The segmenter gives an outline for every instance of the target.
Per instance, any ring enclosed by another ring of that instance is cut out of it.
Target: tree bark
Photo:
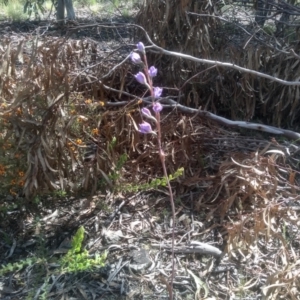
[[[64,0],[65,2],[65,4],[67,12],[67,19],[70,20],[75,20],[75,14],[73,6],[73,0]]]
[[[56,18],[59,24],[63,24],[64,23],[65,11],[64,6],[65,8],[64,0],[58,0],[57,5],[57,7]]]
[[[67,19],[70,20],[75,20],[76,17],[73,5],[73,0],[58,0],[57,3],[57,19],[58,23],[63,24],[65,21],[65,9],[66,7],[67,15]]]

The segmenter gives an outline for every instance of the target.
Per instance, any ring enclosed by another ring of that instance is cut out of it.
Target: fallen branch
[[[136,25],[135,26],[141,29],[145,34],[148,41],[148,42],[152,45],[145,48],[147,48],[154,49],[159,51],[159,53],[163,53],[163,54],[192,61],[199,63],[202,63],[210,65],[217,65],[217,66],[229,68],[237,70],[241,72],[250,74],[277,82],[284,85],[291,86],[300,86],[300,81],[288,81],[260,72],[239,66],[233,63],[222,62],[214,60],[204,59],[181,53],[167,50],[156,45],[151,39],[143,27]]]
[[[294,131],[283,129],[277,127],[243,121],[233,121],[216,115],[210,112],[198,109],[188,107],[180,104],[173,100],[169,97],[159,99],[164,108],[174,108],[183,112],[191,114],[195,114],[207,119],[212,120],[222,125],[232,127],[243,128],[270,133],[271,134],[281,135],[291,139],[295,139],[296,140],[300,139],[300,133]],[[107,102],[106,105],[115,107],[117,106],[128,105],[128,101],[120,101],[118,102]],[[142,101],[146,104],[152,105],[152,101],[151,97],[146,97],[141,99],[139,98],[137,99]]]
[[[290,139],[299,140],[300,138],[300,133],[290,130],[280,128],[272,126],[255,123],[252,123],[244,121],[233,121],[216,115],[210,112],[204,110],[188,107],[178,103],[174,100],[168,97],[159,99],[164,108],[176,108],[176,109],[186,113],[199,115],[200,117],[215,121],[216,122],[223,125],[233,127],[239,127],[248,129],[261,131],[270,133],[272,134],[281,135]],[[107,102],[106,105],[109,106],[117,106],[128,105],[128,101],[120,101],[118,102]],[[142,99],[144,103],[148,104],[152,104],[152,97],[146,97]]]
[[[289,130],[279,128],[271,126],[256,123],[252,123],[244,121],[235,121],[229,120],[223,117],[221,117],[209,112],[184,106],[171,99],[163,98],[161,102],[171,103],[163,106],[166,107],[175,108],[187,113],[195,113],[200,116],[217,122],[223,125],[233,127],[239,127],[254,130],[266,132],[278,135],[282,135],[288,138],[295,139],[300,139],[300,133]]]
[[[205,254],[212,255],[216,257],[220,257],[222,255],[222,251],[215,247],[209,244],[204,243],[196,241],[191,241],[188,245],[184,245],[180,246],[176,245],[174,248],[174,253],[184,253],[188,254],[195,253]],[[163,244],[152,244],[153,247],[156,248],[164,249],[168,251],[172,250],[171,246],[170,246]]]

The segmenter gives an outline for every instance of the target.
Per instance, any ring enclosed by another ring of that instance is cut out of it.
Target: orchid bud
[[[141,42],[140,41],[137,45],[138,50],[142,53],[145,54],[145,47],[143,43]]]
[[[148,117],[152,117],[150,110],[146,108],[142,108],[141,111],[144,116]]]
[[[153,105],[153,111],[156,113],[160,113],[158,112],[162,111],[163,107],[159,102],[155,102]]]
[[[153,92],[155,98],[159,98],[161,96],[163,89],[158,87],[154,87]]]
[[[149,76],[151,77],[155,77],[157,75],[157,71],[159,71],[153,66],[151,66],[148,71],[149,72]]]
[[[142,63],[142,62],[141,58],[139,54],[135,52],[132,52],[130,56],[133,63],[138,64]]]
[[[147,85],[147,81],[145,76],[144,73],[140,72],[139,72],[135,75],[134,76],[138,82],[142,84]]]
[[[156,118],[153,116],[152,115],[149,109],[145,108],[142,108],[141,111],[144,116],[149,119],[154,120],[152,121],[157,122]]]

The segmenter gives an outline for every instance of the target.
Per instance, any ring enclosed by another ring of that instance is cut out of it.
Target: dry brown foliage
[[[37,191],[57,189],[68,190],[77,190],[82,187],[87,188],[90,184],[90,177],[97,178],[91,172],[91,166],[83,163],[83,154],[89,141],[100,144],[98,152],[101,152],[102,162],[98,162],[97,167],[105,173],[112,168],[113,161],[106,159],[108,145],[114,135],[119,133],[112,122],[114,118],[114,113],[108,118],[106,113],[100,113],[107,100],[107,93],[102,86],[105,82],[114,88],[114,81],[118,82],[117,89],[122,90],[120,77],[125,78],[124,71],[115,72],[113,77],[99,83],[98,78],[107,73],[114,62],[107,54],[98,52],[95,42],[88,40],[69,41],[59,38],[28,37],[20,40],[7,39],[1,40],[0,55],[1,64],[0,75],[0,92],[2,107],[2,116],[6,125],[3,132],[5,144],[9,142],[15,146],[11,154],[21,151],[27,158],[27,171],[24,178],[24,191],[27,197]],[[82,182],[82,173],[87,175]],[[103,137],[106,142],[102,143]]]
[[[263,29],[259,30],[253,25],[244,25],[241,19],[237,17],[243,10],[233,12],[231,18],[222,15],[219,4],[213,1],[182,0],[160,1],[146,0],[137,18],[137,23],[145,28],[154,43],[168,50],[189,54],[201,58],[233,63],[243,67],[259,71],[286,80],[298,81],[300,71],[299,58],[289,51],[293,49],[297,54],[299,51],[299,45],[296,40],[277,39],[267,34]],[[243,74],[233,70],[219,67],[213,68],[180,59],[162,57],[159,53],[152,56],[153,64],[163,71],[161,75],[166,86],[175,87],[186,96],[181,103],[191,106],[204,108],[212,112],[229,117],[235,120],[246,120],[259,119],[265,123],[276,126],[291,126],[297,130],[299,122],[299,86],[283,86],[265,79],[257,78],[249,74]]]
[[[135,130],[135,124],[140,123],[139,101],[125,98],[120,91],[137,90],[136,86],[130,83],[130,64],[125,64],[115,70],[110,76],[106,76],[110,69],[127,55],[128,51],[117,59],[111,54],[101,53],[92,40],[72,41],[56,38],[39,38],[24,38],[21,42],[11,39],[1,40],[0,55],[2,63],[0,71],[0,88],[1,104],[8,105],[1,114],[5,122],[3,140],[14,145],[13,151],[20,151],[26,155],[26,173],[24,179],[24,191],[27,197],[39,192],[57,189],[74,191],[83,188],[93,193],[97,188],[100,179],[110,187],[140,185],[162,176],[155,138],[149,135],[142,135]],[[268,141],[260,137],[247,137],[228,131],[200,117],[165,109],[162,115],[162,133],[167,165],[169,174],[173,174],[182,166],[185,174],[173,183],[175,197],[180,200],[180,204],[176,204],[178,221],[176,235],[176,246],[184,248],[191,238],[185,233],[190,232],[192,239],[200,236],[202,241],[216,243],[217,239],[212,237],[212,230],[217,227],[222,238],[224,264],[234,262],[241,278],[233,276],[228,269],[225,282],[212,274],[214,270],[209,261],[191,260],[187,262],[189,270],[205,279],[211,295],[219,299],[234,295],[262,295],[262,299],[296,299],[300,292],[299,271],[299,147],[289,142]],[[137,240],[146,232],[151,232],[152,244],[162,240],[169,244],[168,230],[163,230],[168,222],[153,218],[144,225],[145,219],[140,212],[134,221],[131,217],[116,223],[113,229],[126,231]],[[166,206],[141,199],[133,196],[128,203],[146,214],[154,207],[163,210]],[[95,146],[96,152],[89,161],[84,161],[84,153],[91,142]],[[208,76],[207,84],[217,85],[221,95],[225,91],[223,83]],[[183,264],[177,267],[177,274],[188,277],[189,273]],[[184,212],[188,207],[195,215],[198,228]],[[110,172],[122,172],[117,182],[112,182],[109,176]],[[193,101],[198,98],[196,89],[188,93],[187,101]],[[128,158],[120,171],[117,166],[122,154]],[[233,76],[233,72],[218,70],[220,76]],[[238,88],[232,77],[228,92]],[[77,218],[73,222],[81,220],[83,213],[79,206]],[[118,100],[129,100],[125,105],[116,106]],[[144,282],[153,287],[152,279],[145,277]],[[104,85],[115,88],[117,92],[109,91]],[[253,111],[253,103],[246,102],[249,109]],[[165,288],[155,274],[156,283]],[[194,283],[189,282],[189,291],[194,289]],[[111,203],[105,196],[99,201]],[[197,296],[200,300],[204,293],[197,291]],[[250,77],[243,75],[247,86]],[[208,87],[201,85],[204,95]],[[241,94],[236,94],[235,100],[242,98]],[[170,262],[165,257],[165,266]],[[215,101],[211,98],[210,106]]]

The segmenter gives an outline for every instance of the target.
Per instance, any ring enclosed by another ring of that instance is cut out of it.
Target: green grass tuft
[[[20,2],[16,0],[10,0],[6,5],[3,3],[0,4],[0,7],[3,15],[2,16],[6,19],[8,19],[12,21],[22,21],[28,18],[28,15],[23,12],[24,10],[24,5]]]

